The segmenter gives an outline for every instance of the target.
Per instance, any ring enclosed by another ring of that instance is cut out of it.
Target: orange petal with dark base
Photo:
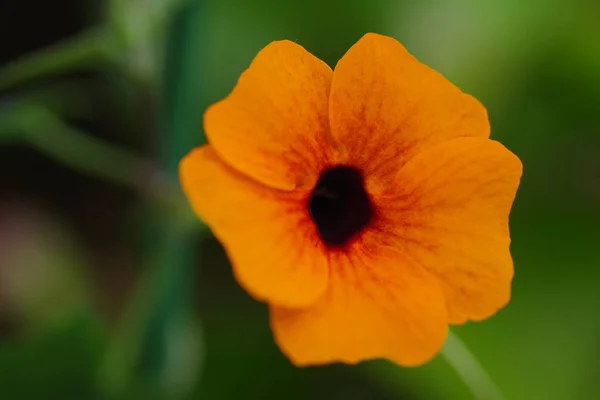
[[[232,263],[235,275],[239,283],[257,299],[289,307],[305,306],[312,303],[324,292],[328,279],[328,266],[323,246],[306,210],[306,194],[298,191],[285,192],[266,187],[248,178],[227,165],[218,156],[211,145],[194,149],[180,163],[180,177],[183,189],[197,215],[209,226],[225,248]]]
[[[335,68],[331,88],[329,111],[331,132],[335,139],[345,147],[348,163],[362,170],[366,178],[367,189],[371,193],[377,193],[392,185],[398,168],[416,154],[430,145],[453,137],[488,137],[490,130],[486,110],[476,99],[462,92],[440,74],[418,61],[395,39],[375,34],[366,34],[344,55]]]
[[[513,265],[509,249],[510,242],[508,217],[522,173],[522,165],[518,158],[499,143],[491,140],[468,138],[459,138],[432,146],[409,161],[397,175],[395,193],[380,197],[376,200],[381,214],[388,219],[388,240],[396,247],[416,261],[438,279],[444,292],[448,309],[448,315],[450,323],[459,324],[469,320],[481,320],[490,316],[509,302]]]
[[[392,249],[381,246],[376,249],[368,248],[358,241],[348,253],[340,252],[332,253],[330,261],[330,283],[324,296],[313,306],[299,310],[271,307],[271,326],[278,345],[293,363],[299,366],[323,364],[335,362],[354,363],[373,358],[387,358],[401,365],[409,366],[422,364],[431,359],[443,345],[447,331],[446,310],[442,293],[434,278],[409,259]]]
[[[271,187],[287,190],[298,188],[310,188],[314,185],[323,166],[328,164],[330,146],[328,116],[328,100],[332,71],[326,64],[309,53],[302,47],[290,41],[278,41],[270,44],[258,53],[248,69],[242,74],[236,86],[227,98],[211,106],[205,113],[204,124],[207,138],[224,161],[245,174]]]

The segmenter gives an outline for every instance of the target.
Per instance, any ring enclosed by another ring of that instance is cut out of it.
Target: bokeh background
[[[293,39],[332,66],[363,33],[370,31],[396,36],[418,58],[482,101],[489,110],[493,136],[522,158],[525,173],[511,217],[512,247],[516,268],[512,302],[494,318],[455,329],[510,400],[592,400],[600,397],[600,3],[595,0],[424,0],[290,0],[53,0],[2,0],[0,12],[0,398],[10,400],[49,399],[210,399],[408,399],[439,400],[472,398],[462,381],[441,356],[422,368],[402,369],[382,361],[300,369],[292,367],[273,344],[265,306],[252,300],[236,285],[221,247],[191,214],[179,190],[176,174],[178,161],[190,148],[203,142],[201,119],[207,105],[225,96],[259,49],[275,39]]]

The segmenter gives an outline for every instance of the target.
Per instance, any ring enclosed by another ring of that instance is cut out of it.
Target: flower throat
[[[307,206],[311,217],[317,228],[320,237],[324,244],[330,247],[337,247],[344,246],[350,238],[360,232],[370,222],[373,212],[370,200],[364,188],[362,176],[359,171],[351,167],[343,166],[337,166],[326,170],[321,175],[309,198]]]

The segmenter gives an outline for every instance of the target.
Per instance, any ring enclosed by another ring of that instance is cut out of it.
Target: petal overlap
[[[210,228],[226,249],[238,281],[247,291],[260,300],[293,307],[304,306],[313,302],[325,289],[328,279],[328,268],[326,254],[314,227],[304,208],[304,193],[279,191],[260,184],[248,178],[223,162],[211,146],[207,145],[194,150],[183,159],[180,166],[180,175],[183,189],[196,213]]]
[[[448,308],[448,315],[450,323],[462,323],[468,320],[479,320],[489,317],[509,302],[511,282],[513,275],[513,263],[509,248],[510,242],[508,218],[522,172],[522,165],[517,157],[496,141],[472,138],[458,138],[432,146],[409,161],[397,175],[395,189],[379,199],[381,213],[388,221],[388,238],[394,246],[414,259],[438,279],[444,292]]]
[[[300,310],[291,310],[275,306],[271,307],[271,325],[277,342],[287,356],[297,365],[310,365],[340,362],[353,364],[367,359],[380,358],[390,359],[402,365],[419,365],[431,359],[443,344],[447,331],[446,310],[442,293],[434,278],[411,260],[390,247],[379,248],[377,255],[363,242],[357,242],[349,253],[341,252],[332,254],[330,260],[332,272],[327,291],[314,305]]]
[[[235,87],[227,97],[208,108],[203,119],[206,136],[221,158],[233,167],[268,186],[286,190],[298,188],[310,189],[318,178],[322,165],[327,164],[331,158],[328,113],[328,100],[332,71],[326,64],[295,43],[288,41],[278,41],[270,44],[259,52],[249,67],[240,77]]]
[[[360,168],[365,176],[367,187],[370,193],[377,193],[393,185],[395,174],[402,165],[428,146],[455,137],[488,137],[490,130],[486,109],[474,98],[463,92],[437,72],[416,60],[399,42],[392,38],[374,34],[366,34],[341,58],[334,70],[329,103],[329,116],[332,135],[344,151],[348,163]]]

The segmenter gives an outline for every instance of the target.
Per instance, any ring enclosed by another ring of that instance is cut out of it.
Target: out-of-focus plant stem
[[[119,36],[115,34],[115,30],[111,29],[107,27],[93,28],[65,41],[26,55],[0,67],[0,91],[6,90],[30,80],[39,78],[58,73],[62,74],[71,72],[84,66],[95,66],[110,61],[115,54],[115,49],[119,49],[121,42]]]
[[[178,287],[176,266],[172,263],[181,255],[177,253],[184,247],[191,247],[190,233],[194,231],[194,225],[186,207],[175,209],[162,215],[162,231],[160,235],[160,239],[142,259],[147,267],[143,269],[132,297],[124,310],[120,325],[113,337],[101,370],[100,381],[103,390],[110,395],[121,395],[126,389],[128,384],[133,381],[147,350],[147,337],[153,326],[153,322],[156,318],[156,313],[163,309],[174,287]],[[168,316],[175,318],[181,315],[174,312]],[[157,376],[161,372],[159,366]]]
[[[189,315],[192,307],[192,297],[196,264],[194,264],[197,240],[207,229],[193,217],[187,203],[185,207],[175,209],[176,213],[161,212],[157,213],[150,209],[146,219],[149,223],[141,229],[141,235],[149,238],[144,257],[146,270],[141,275],[131,303],[124,313],[121,325],[113,341],[103,371],[103,387],[112,393],[122,393],[128,382],[134,380],[136,374],[140,374],[148,381],[155,382],[159,391],[170,390],[164,387],[167,366],[166,355],[173,344],[169,342],[168,332],[182,315]],[[161,134],[161,163],[169,181],[177,183],[179,161],[192,147],[201,143],[203,139],[199,130],[198,115],[201,93],[195,84],[200,68],[197,52],[201,45],[197,40],[203,36],[195,32],[201,5],[199,1],[189,4],[176,15],[169,33],[164,81],[164,93]],[[177,388],[173,388],[171,396],[185,396]],[[202,358],[202,354],[197,354],[198,361]]]
[[[0,141],[22,142],[26,143],[60,163],[82,173],[108,181],[112,183],[142,191],[150,196],[162,198],[165,194],[162,176],[158,168],[149,161],[132,153],[128,150],[115,145],[107,143],[65,123],[47,107],[39,103],[25,100],[18,100],[0,109]]]
[[[428,377],[422,376],[423,380],[422,384],[426,385],[428,393],[436,398],[463,398],[470,392],[474,400],[506,400],[501,391],[475,356],[455,333],[449,330],[446,341],[440,352],[441,359],[445,360],[447,365],[440,363],[435,365],[428,365],[424,367],[442,368],[445,372],[449,365],[465,385],[459,388],[460,384],[456,385],[455,377],[445,382],[436,381],[436,385],[430,385]],[[390,362],[376,361],[367,365],[365,371],[373,377],[389,390],[400,395],[405,395],[408,381],[414,382],[415,375],[404,374],[405,370]]]
[[[448,363],[460,377],[477,400],[505,400],[504,396],[479,361],[458,336],[451,331],[449,331],[447,339],[441,353]]]

